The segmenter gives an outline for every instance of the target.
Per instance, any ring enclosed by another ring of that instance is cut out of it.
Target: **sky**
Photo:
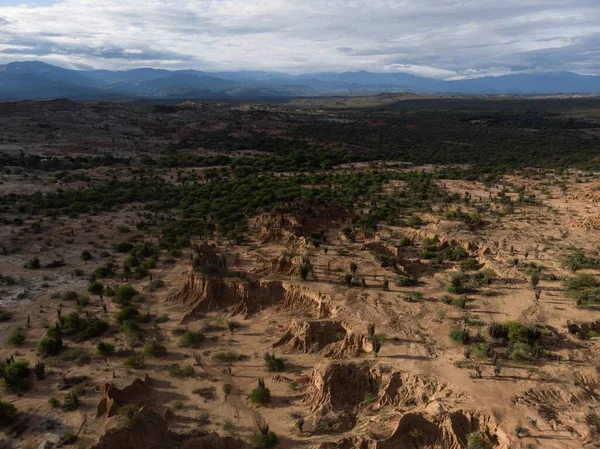
[[[0,0],[0,64],[16,61],[37,60],[69,68],[118,70],[142,67],[214,71],[225,70],[267,70],[294,74],[367,70],[373,72],[402,72],[444,79],[454,79],[506,74],[552,71],[571,71],[583,74],[600,75],[600,0],[35,0]]]

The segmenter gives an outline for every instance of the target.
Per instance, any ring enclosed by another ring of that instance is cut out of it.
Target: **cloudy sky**
[[[600,75],[600,0],[86,0],[0,0],[0,65],[11,61],[38,60],[73,68],[125,69],[136,67],[192,68],[202,70],[271,70],[294,73],[364,70],[384,72],[399,71],[440,78],[457,78],[520,72],[569,70],[584,74]]]

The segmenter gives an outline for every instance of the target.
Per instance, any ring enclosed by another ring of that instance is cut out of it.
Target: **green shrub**
[[[189,364],[182,368],[179,364],[174,364],[169,366],[168,371],[170,376],[180,378],[191,377],[195,377],[196,374],[193,366]]]
[[[110,261],[99,267],[94,271],[94,275],[99,278],[105,278],[113,276],[115,273],[116,267],[114,263]]]
[[[73,411],[77,409],[80,405],[80,401],[78,396],[76,392],[72,390],[67,396],[63,402],[61,406],[61,410],[67,412]]]
[[[190,331],[186,331],[182,336],[180,341],[180,345],[184,347],[193,348],[199,348],[202,343],[205,339],[205,335],[200,332]]]
[[[264,357],[265,365],[266,369],[271,372],[280,372],[284,370],[284,362],[282,358],[277,358],[274,354],[270,354],[267,352]]]
[[[27,332],[25,328],[24,328],[20,326],[16,328],[15,328],[8,338],[8,342],[10,345],[17,346],[23,345],[25,343],[26,339]]]
[[[500,339],[504,340],[508,340],[508,335],[509,331],[508,326],[497,322],[492,322],[488,327],[488,332],[490,336],[494,339],[500,340]]]
[[[9,321],[12,317],[12,313],[0,309],[0,322],[4,322]]]
[[[459,298],[455,299],[452,301],[452,305],[464,310],[466,307],[468,299],[465,295],[461,295]]]
[[[467,344],[469,341],[470,337],[470,333],[468,329],[466,328],[463,328],[459,329],[454,329],[449,332],[449,337],[456,342],[462,344]]]
[[[245,356],[238,354],[236,351],[231,350],[227,351],[222,351],[215,354],[211,357],[215,360],[222,363],[230,363],[238,361],[245,359]]]
[[[124,334],[131,339],[137,340],[141,339],[142,335],[142,330],[134,321],[126,320],[121,324],[121,328]]]
[[[144,356],[139,354],[133,353],[126,358],[123,363],[127,367],[135,369],[141,369],[145,368],[145,363]]]
[[[97,344],[96,351],[97,355],[105,356],[109,356],[114,355],[115,351],[115,346],[107,342],[101,341]]]
[[[397,277],[396,282],[397,286],[404,287],[414,286],[418,285],[418,280],[414,278],[407,276],[403,275],[401,275]]]
[[[489,446],[482,432],[475,432],[467,435],[467,449],[489,449]]]
[[[458,294],[469,293],[470,289],[467,285],[468,281],[468,277],[462,272],[458,272],[453,275],[451,279],[451,284],[448,288],[448,292]]]
[[[74,291],[67,291],[62,295],[62,299],[65,301],[76,301],[79,297],[79,295]]]
[[[440,299],[441,302],[448,305],[452,304],[453,300],[453,299],[451,296],[447,295],[443,295]]]
[[[581,290],[600,287],[600,284],[594,276],[590,274],[578,274],[577,276],[570,278],[565,281],[566,286],[568,290]]]
[[[270,403],[271,397],[270,390],[263,385],[256,388],[252,390],[249,396],[249,400],[251,403],[263,405]]]
[[[579,293],[577,297],[577,301],[578,305],[589,304],[593,304],[600,303],[600,288],[586,288]]]
[[[12,404],[4,401],[0,401],[0,427],[5,426],[11,423],[17,415],[17,411],[16,407]]]
[[[421,252],[419,257],[422,259],[426,260],[433,259],[437,257],[437,253],[431,250],[427,249],[426,249]]]
[[[533,355],[533,350],[532,346],[527,343],[523,342],[517,342],[509,346],[508,357],[509,359],[515,361],[523,361],[531,359]]]
[[[81,254],[81,256],[82,260],[87,261],[91,260],[93,257],[90,251],[86,250],[83,250]]]
[[[57,398],[53,397],[49,399],[48,402],[51,407],[56,409],[61,407],[61,403],[60,402]]]
[[[251,440],[252,444],[256,447],[261,449],[265,449],[275,447],[279,442],[278,438],[274,432],[268,430],[268,427],[266,434],[259,430],[254,434],[252,435]]]
[[[46,356],[56,355],[62,351],[63,347],[63,343],[62,339],[60,335],[51,335],[47,332],[46,336],[44,337],[38,342],[37,349],[41,355]]]
[[[421,217],[415,214],[414,214],[407,218],[407,225],[414,228],[418,228],[423,225],[423,221]]]
[[[167,355],[167,350],[166,346],[162,345],[155,341],[153,341],[144,347],[144,355],[148,357],[163,357]]]
[[[63,318],[62,327],[63,333],[67,335],[75,335],[78,341],[83,341],[100,336],[108,329],[108,323],[96,317],[82,318],[78,312],[73,312]]]
[[[138,293],[137,290],[130,285],[126,284],[118,287],[113,298],[113,302],[122,306],[125,306],[130,303],[133,299]]]
[[[121,242],[117,244],[116,243],[115,250],[120,253],[124,253],[129,252],[132,248],[133,250],[134,245],[128,242]]]
[[[91,283],[88,286],[88,292],[93,295],[99,296],[103,295],[104,291],[104,285],[96,281]]]
[[[24,360],[18,360],[9,363],[4,368],[2,373],[6,386],[9,391],[18,392],[25,391],[29,389],[31,385],[31,371],[28,365],[28,362]]]
[[[508,339],[510,343],[521,343],[532,344],[538,341],[541,337],[541,331],[537,328],[533,326],[526,326],[518,322],[514,321],[508,321],[503,324],[508,328]]]
[[[165,284],[163,280],[159,279],[151,281],[148,287],[149,290],[152,291],[156,290],[160,288],[164,287]]]
[[[126,321],[133,321],[139,317],[140,313],[136,307],[132,306],[126,306],[118,312],[115,317],[117,322],[122,325]]]
[[[59,444],[61,447],[71,445],[77,441],[77,436],[74,432],[70,430],[65,430],[62,434],[60,438]]]
[[[118,420],[121,425],[127,429],[131,429],[135,428],[142,417],[142,414],[140,406],[135,404],[129,404],[119,407],[117,414]]]
[[[405,247],[413,245],[412,244],[412,240],[408,237],[403,237],[399,242],[399,246]]]
[[[32,259],[24,264],[24,267],[28,269],[40,269],[41,267],[41,263],[39,259],[39,258],[36,257]]]
[[[466,271],[475,271],[479,269],[480,265],[476,259],[471,258],[467,258],[460,261],[459,264],[460,269]]]
[[[566,261],[566,265],[574,272],[581,269],[596,269],[600,268],[600,258],[596,258],[588,257],[581,251],[577,251],[568,256]]]
[[[474,344],[470,346],[470,350],[473,355],[478,358],[486,358],[490,349],[490,347],[488,343],[484,342],[480,342]]]

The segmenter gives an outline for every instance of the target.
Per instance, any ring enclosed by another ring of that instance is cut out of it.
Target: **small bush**
[[[478,358],[486,358],[490,349],[489,343],[481,342],[477,343],[470,346],[470,350],[473,355]]]
[[[79,398],[76,392],[75,391],[71,391],[68,395],[63,402],[61,406],[61,410],[67,412],[73,411],[79,408],[80,402]]]
[[[459,298],[455,299],[452,301],[452,305],[461,309],[464,310],[466,307],[468,299],[465,295],[461,295]]]
[[[195,377],[196,374],[193,366],[189,364],[182,368],[178,364],[174,364],[169,367],[168,371],[170,376],[175,377],[181,378],[190,377]]]
[[[467,258],[460,261],[459,264],[460,269],[466,271],[475,271],[479,269],[480,265],[476,259],[471,258]]]
[[[276,357],[273,353],[272,355],[267,352],[264,357],[265,365],[266,369],[270,372],[280,372],[284,370],[284,363],[283,359]]]
[[[489,449],[490,446],[487,443],[483,433],[479,432],[475,432],[467,435],[467,449]]]
[[[9,391],[18,392],[25,391],[29,389],[31,385],[31,371],[28,365],[28,362],[24,360],[18,360],[9,363],[4,368],[2,373],[6,387]]]
[[[274,432],[267,430],[266,434],[261,431],[257,431],[251,438],[252,444],[258,448],[263,449],[271,448],[276,446],[279,442],[278,438]]]
[[[412,245],[412,240],[408,237],[403,237],[399,242],[399,246],[407,247]]]
[[[56,409],[61,407],[61,403],[60,402],[57,398],[53,397],[48,400],[49,405],[53,408]]]
[[[451,280],[451,284],[448,288],[448,292],[458,294],[469,293],[470,291],[469,287],[467,286],[468,278],[464,273],[460,272],[453,275]]]
[[[450,331],[449,336],[451,339],[458,343],[462,344],[466,344],[469,342],[470,334],[468,329],[466,328],[463,328],[459,329],[454,329]]]
[[[77,441],[77,437],[75,433],[74,434],[72,430],[67,430],[62,433],[62,434],[60,438],[59,445],[62,446],[71,445]]]
[[[222,351],[215,354],[211,357],[215,360],[222,363],[230,363],[238,361],[245,359],[246,357],[232,350],[227,351]]]
[[[8,321],[12,318],[12,314],[9,312],[0,309],[0,322],[4,322]]]
[[[93,295],[99,296],[103,295],[104,291],[104,285],[96,281],[91,283],[88,286],[88,292]]]
[[[4,401],[0,401],[0,426],[5,426],[11,423],[17,415],[17,411],[16,407],[12,404]]]
[[[437,257],[437,253],[431,250],[427,249],[426,249],[421,252],[419,257],[422,259],[427,260],[433,259]]]
[[[109,356],[114,355],[115,351],[115,347],[114,345],[107,342],[102,341],[97,344],[96,351],[97,354],[103,356]]]
[[[33,370],[35,375],[38,380],[42,380],[46,377],[45,364],[42,362],[38,361],[34,366]]]
[[[65,301],[75,301],[78,299],[79,295],[74,291],[67,291],[62,295],[62,299]]]
[[[23,345],[25,343],[26,339],[27,332],[25,328],[24,328],[20,326],[16,328],[15,328],[8,338],[8,342],[10,345],[17,346]]]
[[[568,290],[582,290],[592,288],[600,287],[600,284],[593,275],[589,274],[578,274],[577,276],[570,278],[565,281],[566,286]]]
[[[129,304],[138,293],[137,290],[130,285],[126,284],[126,285],[119,286],[115,293],[113,297],[113,302],[122,306]]]
[[[423,221],[421,217],[415,214],[414,214],[407,218],[407,225],[414,228],[418,228],[423,225]]]
[[[41,267],[41,263],[39,259],[39,258],[36,257],[25,263],[24,267],[28,269],[40,269]]]
[[[134,245],[128,242],[121,242],[115,245],[115,250],[120,253],[124,253],[129,252],[132,248],[133,250]]]
[[[60,331],[56,332],[51,332],[56,328],[50,328],[47,332],[45,337],[44,337],[38,342],[37,349],[40,354],[44,356],[58,355],[62,351],[63,347],[63,342],[61,336]]]
[[[127,367],[135,369],[141,369],[145,368],[145,363],[144,356],[139,354],[133,353],[126,358],[123,363]]]
[[[184,347],[192,348],[196,348],[200,347],[205,338],[205,336],[201,332],[187,331],[181,336],[180,345]]]
[[[117,322],[122,325],[126,321],[133,321],[139,317],[140,313],[138,309],[133,306],[126,306],[121,310],[117,313],[115,317]]]
[[[510,343],[524,343],[532,345],[538,341],[541,337],[541,330],[533,326],[526,326],[518,322],[514,321],[508,321],[504,324],[508,329],[508,339]]]
[[[67,335],[74,335],[78,341],[83,341],[100,336],[108,329],[108,323],[96,317],[82,318],[78,312],[73,312],[63,318],[62,325],[62,331]]]
[[[162,345],[155,341],[153,341],[144,347],[144,355],[148,357],[163,357],[167,355],[167,350],[166,346]]]
[[[142,417],[142,413],[139,405],[133,404],[129,404],[123,406],[119,408],[117,412],[118,420],[121,425],[127,429],[134,429]]]
[[[418,285],[418,280],[414,278],[407,276],[401,275],[397,277],[396,281],[396,285],[400,287],[405,287],[414,286]]]
[[[124,334],[134,343],[142,339],[142,331],[140,327],[134,322],[129,320],[127,320],[122,323],[121,328]]]
[[[523,361],[531,359],[533,355],[533,350],[532,346],[524,342],[516,342],[510,346],[508,353],[508,359],[515,361]]]
[[[235,426],[229,419],[225,419],[223,423],[223,430],[226,434],[231,436],[232,435],[235,433]]]
[[[157,280],[155,280],[151,281],[148,287],[149,290],[152,291],[156,290],[160,288],[164,287],[165,284],[163,280],[159,279]]]
[[[491,338],[499,340],[508,340],[508,327],[502,324],[497,322],[492,322],[488,327],[488,332]]]
[[[270,403],[271,397],[270,390],[265,387],[258,387],[253,389],[249,396],[249,400],[251,403],[263,405]]]

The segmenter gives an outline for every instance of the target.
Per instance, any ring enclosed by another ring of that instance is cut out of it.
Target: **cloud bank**
[[[584,74],[600,75],[600,4],[597,0],[349,0],[74,0],[31,2],[23,0],[22,5],[0,6],[0,64],[17,60],[39,60],[72,68],[91,67],[106,69],[123,69],[146,66],[176,69],[191,68],[202,70],[265,70],[295,73],[365,70],[379,72],[403,72],[446,79],[523,72],[550,71],[573,71]]]

